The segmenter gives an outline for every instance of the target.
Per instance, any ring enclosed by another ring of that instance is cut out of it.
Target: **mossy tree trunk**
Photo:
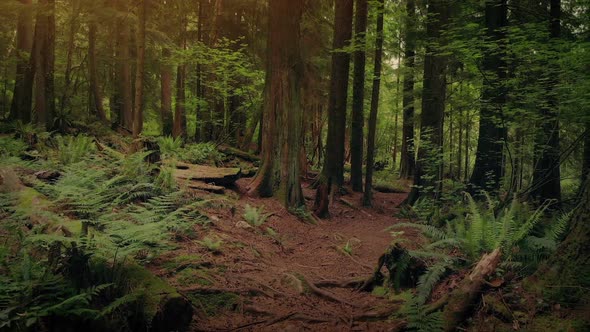
[[[353,0],[340,0],[335,2],[335,18],[331,74],[328,110],[328,128],[326,148],[329,152],[325,157],[320,181],[316,195],[315,212],[318,217],[324,218],[329,216],[329,209],[330,195],[344,183],[344,165],[346,113],[350,59],[350,53],[341,50],[349,46],[352,33]]]
[[[33,84],[33,76],[34,70],[30,60],[31,58],[33,42],[32,4],[32,0],[20,0],[22,7],[20,8],[17,25],[16,42],[17,59],[15,84],[13,92],[13,98],[11,106],[10,115],[10,119],[20,120],[26,123],[31,121],[32,92]]]
[[[351,158],[351,185],[354,192],[362,192],[363,182],[362,176],[363,152],[364,138],[363,134],[364,118],[364,98],[365,82],[366,46],[366,33],[367,27],[368,5],[367,0],[356,0],[355,17],[355,50],[353,55],[354,61],[354,68],[352,110],[351,138],[350,142]]]
[[[414,90],[415,49],[415,5],[414,0],[407,0],[406,7],[405,38],[404,61],[403,102],[403,126],[400,169],[400,178],[407,179],[414,175],[415,162],[414,151],[414,113],[415,109]]]
[[[427,195],[437,200],[440,195],[442,163],[443,124],[446,93],[446,72],[447,56],[443,54],[442,48],[445,44],[445,38],[444,34],[449,18],[449,2],[442,0],[429,0],[426,28],[427,37],[429,41],[426,47],[426,54],[424,60],[424,72],[422,105],[420,143],[414,178],[414,186],[405,203],[413,205],[420,196]]]
[[[304,4],[304,0],[270,0],[270,6],[268,48],[269,54],[264,102],[262,134],[262,148],[261,165],[257,174],[248,188],[249,194],[267,197],[277,194],[287,209],[298,209],[305,205],[300,183],[300,169],[299,154],[301,146],[303,131],[303,111],[301,105],[301,80],[303,69],[303,64],[300,52],[300,25]]]
[[[138,24],[136,36],[137,52],[136,72],[135,83],[135,105],[133,115],[132,133],[134,138],[138,138],[143,129],[143,104],[145,61],[146,35],[146,14],[147,7],[146,0],[142,0],[138,9]]]

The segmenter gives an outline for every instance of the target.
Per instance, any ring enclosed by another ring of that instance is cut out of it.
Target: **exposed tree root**
[[[335,302],[343,304],[354,307],[358,306],[354,304],[342,299],[335,295],[319,288],[313,283],[308,280],[304,277],[302,277],[302,281],[306,284],[311,292],[325,299]]]
[[[198,287],[191,287],[178,290],[183,293],[194,293],[207,294],[230,293],[241,294],[246,295],[265,296],[270,298],[274,298],[274,295],[260,289],[252,288],[239,289],[221,288],[206,288],[196,286]]]
[[[355,279],[357,280],[346,280],[342,281],[332,280],[323,280],[315,283],[316,288],[317,287],[336,288],[353,288],[357,289],[358,288],[364,284],[365,280],[361,280]]]

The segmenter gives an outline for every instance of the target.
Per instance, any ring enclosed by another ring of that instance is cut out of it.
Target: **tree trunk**
[[[441,0],[433,0],[429,2],[426,32],[429,42],[426,47],[426,54],[424,60],[424,70],[420,144],[414,179],[414,185],[407,199],[406,203],[413,205],[421,195],[428,195],[436,200],[440,197],[441,183],[442,143],[446,88],[446,56],[439,53],[441,48],[445,43],[443,32],[448,22],[449,10],[447,1]]]
[[[586,133],[585,134],[584,144],[583,159],[583,165],[581,175],[580,189],[579,192],[582,193],[584,186],[590,177],[590,121],[587,121],[585,128]]]
[[[304,4],[304,0],[270,0],[269,33],[268,42],[269,58],[267,64],[267,76],[262,127],[262,162],[259,170],[248,189],[249,194],[255,194],[265,197],[271,196],[277,193],[285,207],[291,211],[298,210],[305,206],[300,183],[300,167],[299,156],[303,132],[303,111],[301,103],[301,81],[303,70],[303,63],[300,52],[300,26]]]
[[[183,65],[177,67],[176,92],[176,98],[174,119],[173,132],[173,137],[186,137],[186,125],[185,96],[185,75],[186,67]]]
[[[80,0],[72,0],[72,11],[70,20],[70,24],[68,36],[67,48],[66,61],[66,65],[64,77],[64,83],[63,92],[60,99],[60,113],[63,114],[67,106],[69,99],[71,93],[70,88],[72,72],[72,65],[74,53],[75,43],[75,36],[77,32],[78,26],[78,19],[80,11]]]
[[[195,118],[195,142],[202,142],[204,139],[204,116],[202,107],[201,102],[203,98],[202,75],[202,67],[201,63],[197,63],[196,70],[196,94],[197,102]],[[203,42],[203,0],[198,0],[198,10],[197,33],[197,42]]]
[[[353,0],[340,0],[335,2],[335,21],[331,74],[328,110],[328,128],[326,148],[330,153],[325,156],[320,182],[316,196],[315,212],[318,217],[324,218],[329,216],[329,207],[330,193],[335,192],[334,188],[340,187],[343,183],[346,121],[346,112],[350,59],[350,55],[346,52],[338,51],[349,46],[352,32]]]
[[[117,30],[117,50],[116,54],[117,60],[117,73],[116,77],[117,83],[117,87],[115,95],[115,100],[117,111],[117,125],[122,128],[130,132],[133,118],[133,104],[132,95],[131,72],[130,45],[130,28],[128,16],[128,8],[125,0],[117,0],[117,9],[121,17],[118,19]]]
[[[408,179],[414,175],[415,166],[414,133],[414,78],[415,56],[415,4],[414,0],[406,0],[406,11],[407,16],[405,24],[405,30],[404,71],[403,96],[403,133],[401,153],[400,173],[400,177],[404,179]]]
[[[136,73],[135,82],[135,104],[133,116],[133,120],[132,133],[134,138],[138,138],[143,129],[143,103],[145,60],[146,34],[146,14],[147,7],[146,0],[141,0],[138,10],[138,26],[136,35],[137,53]]]
[[[505,49],[507,20],[508,9],[506,0],[487,0],[485,8],[486,31],[488,42],[493,44],[485,47],[483,62],[484,80],[480,115],[478,146],[476,154],[475,166],[470,181],[473,193],[482,190],[489,192],[497,192],[501,184],[503,149],[507,133],[506,129],[503,124],[503,109],[506,102],[506,90],[504,86],[507,75],[506,53]]]
[[[171,54],[169,48],[164,48],[162,52],[162,60],[160,64],[161,80],[161,96],[160,115],[162,126],[162,133],[164,136],[168,136],[172,135],[173,124],[172,107],[172,66],[167,63],[170,59]]]
[[[549,58],[550,63],[545,70],[547,82],[546,85],[546,105],[541,109],[543,122],[539,131],[536,143],[537,153],[540,157],[534,168],[531,196],[540,201],[552,199],[559,203],[561,200],[560,150],[559,117],[557,89],[559,72],[558,58],[554,55]],[[551,44],[556,43],[560,37],[561,11],[561,0],[550,0],[550,28]]]
[[[44,127],[48,130],[52,130],[55,111],[54,69],[55,33],[55,19],[54,15],[55,7],[55,0],[40,0],[40,10],[37,15],[37,21],[35,31],[36,54],[34,55],[36,68],[35,99],[36,122]]]
[[[372,92],[371,108],[370,112],[368,133],[367,142],[367,159],[365,185],[365,189],[363,197],[363,206],[371,206],[372,202],[372,189],[375,149],[375,142],[377,119],[380,91],[380,86],[382,70],[383,45],[384,39],[383,33],[384,25],[384,0],[378,0],[378,8],[377,27],[376,31],[377,37],[376,42],[374,62],[374,74]]]
[[[19,11],[18,17],[16,43],[17,61],[15,83],[12,102],[10,112],[10,118],[27,123],[31,121],[32,91],[33,86],[34,64],[32,61],[33,34],[32,11],[32,0],[20,0],[22,7]]]
[[[103,105],[102,100],[102,96],[99,85],[98,80],[97,64],[96,53],[96,40],[97,28],[95,18],[91,18],[91,20],[89,23],[89,29],[88,38],[89,42],[88,51],[88,61],[89,81],[95,113],[98,119],[103,122],[107,122],[106,114]]]
[[[351,180],[352,190],[356,192],[362,192],[363,182],[362,176],[364,135],[363,136],[364,116],[364,101],[365,79],[366,49],[366,33],[367,27],[368,5],[367,0],[356,0],[355,17],[355,51],[353,55],[354,66],[353,77],[353,87],[351,137],[350,145],[351,155]]]

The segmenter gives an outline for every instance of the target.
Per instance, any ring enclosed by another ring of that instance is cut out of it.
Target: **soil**
[[[340,282],[366,279],[371,276],[379,258],[393,241],[387,227],[402,221],[395,216],[398,212],[397,207],[408,194],[402,193],[375,193],[373,208],[360,207],[361,193],[350,193],[343,196],[351,206],[336,199],[331,208],[331,218],[314,225],[306,223],[286,211],[275,198],[262,199],[240,195],[230,208],[211,208],[206,211],[212,224],[206,227],[196,227],[196,238],[184,240],[179,248],[154,261],[150,267],[158,275],[166,279],[194,303],[196,313],[191,327],[195,331],[226,331],[230,330],[251,331],[390,331],[401,323],[391,318],[401,303],[365,292],[358,292],[352,287],[327,287],[326,281]],[[263,207],[265,213],[272,213],[263,225],[252,227],[243,220],[245,204],[255,207]],[[224,242],[217,251],[208,250],[198,239],[219,238]],[[310,209],[315,191],[306,183],[304,187],[304,195]],[[406,231],[404,236],[411,244],[419,241],[419,232]],[[243,192],[250,179],[241,179],[236,184],[235,192]],[[321,287],[310,286],[306,283],[317,284]]]

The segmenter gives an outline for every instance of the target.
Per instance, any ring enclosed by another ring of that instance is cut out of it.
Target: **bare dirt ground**
[[[344,197],[352,206],[337,200],[331,208],[331,218],[316,225],[307,224],[290,214],[274,199],[258,199],[241,196],[232,208],[210,209],[206,212],[213,221],[209,227],[197,229],[198,238],[218,238],[224,241],[218,252],[213,252],[195,240],[184,240],[181,248],[154,262],[152,269],[175,286],[192,301],[197,312],[193,326],[193,331],[226,331],[231,330],[254,331],[389,331],[400,323],[387,318],[399,307],[398,303],[364,292],[358,292],[353,289],[326,285],[333,281],[347,281],[367,278],[371,276],[379,258],[391,243],[392,237],[387,228],[401,221],[395,217],[399,204],[407,194],[394,194],[374,193],[374,208],[360,208],[361,194],[351,193]],[[272,214],[262,226],[250,227],[242,220],[245,204],[258,207],[264,206],[264,211]],[[306,183],[304,193],[310,208],[314,192]],[[248,184],[248,178],[237,182],[238,192]],[[170,269],[170,261],[179,263]]]

